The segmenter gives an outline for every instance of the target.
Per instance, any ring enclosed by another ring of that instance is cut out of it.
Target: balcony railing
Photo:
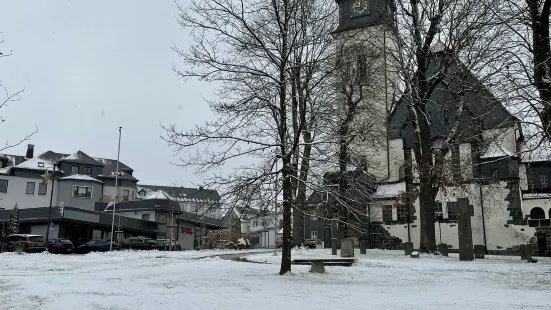
[[[137,195],[128,195],[130,196],[124,195],[123,195],[116,196],[117,199],[116,201],[118,202],[135,201],[140,200],[139,196]],[[103,195],[102,195],[99,200],[99,202],[108,203],[113,201],[115,197],[115,196]]]

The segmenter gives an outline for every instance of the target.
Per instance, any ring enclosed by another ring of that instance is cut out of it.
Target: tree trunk
[[[545,5],[540,7],[540,1],[532,0],[527,1],[531,18],[532,38],[533,39],[534,83],[538,90],[540,99],[543,105],[541,116],[541,120],[544,127],[544,132],[548,139],[551,139],[551,58],[551,52],[549,23],[550,25],[549,9],[551,5],[550,1],[546,1]]]
[[[302,241],[308,237],[304,235],[305,224],[304,215],[305,208],[307,207],[306,200],[306,184],[308,176],[309,170],[311,150],[310,141],[311,143],[310,133],[305,133],[305,140],[306,144],[304,148],[304,154],[302,158],[300,169],[300,173],[297,191],[296,203],[296,207],[293,213],[293,237],[295,244],[299,244]]]
[[[291,225],[292,207],[291,203],[292,195],[292,183],[290,177],[290,165],[291,161],[289,157],[287,156],[283,158],[283,167],[282,171],[283,185],[283,225],[282,256],[280,270],[280,276],[291,271],[291,254],[292,246]]]
[[[436,244],[434,222],[434,201],[433,188],[429,181],[426,179],[422,181],[419,187],[419,192],[420,212],[419,216],[420,222],[420,251],[425,252],[432,252],[436,251]]]

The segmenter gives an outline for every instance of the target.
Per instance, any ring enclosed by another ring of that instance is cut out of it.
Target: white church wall
[[[525,244],[529,237],[534,235],[535,229],[524,225],[517,225],[507,224],[507,221],[511,219],[510,212],[507,208],[509,203],[505,200],[510,191],[506,188],[507,182],[501,182],[483,186],[483,198],[485,217],[485,221],[487,241],[487,247],[489,251],[505,251],[521,244]]]

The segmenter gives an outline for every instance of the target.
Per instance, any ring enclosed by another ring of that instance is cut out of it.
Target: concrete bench
[[[355,263],[356,260],[353,258],[342,258],[338,259],[334,258],[328,258],[324,259],[320,258],[314,259],[297,259],[292,261],[292,264],[297,265],[311,265],[311,272],[318,273],[325,273],[325,266],[346,266],[348,267]]]

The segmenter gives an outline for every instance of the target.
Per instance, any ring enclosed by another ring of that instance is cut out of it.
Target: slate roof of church
[[[460,121],[458,131],[459,135],[458,140],[463,142],[476,136],[475,131],[477,127],[483,130],[512,127],[518,120],[502,104],[464,65],[454,62],[449,65],[446,81],[453,87],[457,77],[456,72],[461,72],[461,76],[466,78],[462,79],[461,83],[469,83],[471,88],[475,88],[479,91],[468,91],[465,96],[466,103],[461,117],[457,120],[456,109],[453,103],[454,99],[451,92],[441,83],[434,91],[428,101],[428,111],[431,115],[431,138],[442,137],[447,137],[455,122]],[[393,139],[404,138],[404,148],[413,148],[413,127],[410,123],[405,98],[401,97],[390,114],[389,137]],[[428,75],[434,74],[434,60],[429,68]],[[450,120],[446,123],[445,111],[447,111]]]

